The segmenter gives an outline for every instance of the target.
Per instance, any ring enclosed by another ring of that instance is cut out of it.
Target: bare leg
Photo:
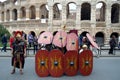
[[[23,74],[22,69],[22,63],[19,59],[20,67],[20,74],[22,75]]]
[[[16,65],[16,61],[14,59],[13,67],[13,69],[11,73],[12,74],[16,73],[15,72]]]

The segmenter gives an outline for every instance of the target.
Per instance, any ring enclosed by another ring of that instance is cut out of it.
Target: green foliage
[[[2,25],[0,23],[0,42],[2,37],[4,34],[7,34],[9,40],[10,37],[10,34],[8,30]]]

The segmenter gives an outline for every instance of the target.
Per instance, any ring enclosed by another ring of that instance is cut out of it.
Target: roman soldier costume
[[[15,39],[13,43],[12,44],[13,49],[12,47],[13,51],[12,49],[12,66],[14,67],[12,72],[10,73],[13,74],[15,73],[15,68],[19,68],[20,70],[20,74],[23,74],[22,69],[23,68],[24,68],[25,59],[24,59],[26,55],[26,42],[20,37],[22,37],[22,33],[19,31],[18,30],[15,34]]]

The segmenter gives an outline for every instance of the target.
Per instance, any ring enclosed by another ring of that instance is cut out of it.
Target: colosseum
[[[4,25],[7,29],[11,32],[15,30],[21,30],[26,32],[27,33],[30,31],[34,31],[37,33],[41,32],[39,31],[44,31],[48,30],[52,32],[57,30],[61,29],[61,26],[65,26],[65,30],[68,31],[72,29],[77,29],[80,35],[82,33],[88,32],[93,36],[95,36],[97,40],[101,43],[107,44],[109,40],[111,35],[114,35],[118,38],[120,35],[120,0],[8,0],[4,2],[0,2],[0,24]]]

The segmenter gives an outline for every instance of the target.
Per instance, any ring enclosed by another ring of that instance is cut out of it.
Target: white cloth
[[[82,51],[83,53],[83,49],[80,49],[79,51],[79,55]]]
[[[119,43],[120,41],[120,35],[118,41]]]

